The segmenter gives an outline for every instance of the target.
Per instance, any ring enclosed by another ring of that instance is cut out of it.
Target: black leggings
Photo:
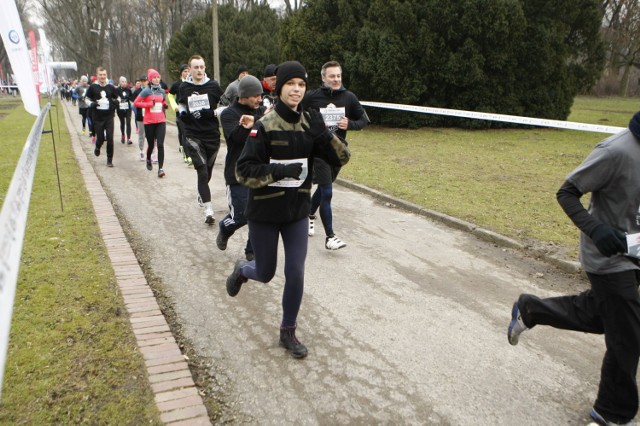
[[[308,243],[308,216],[295,222],[279,224],[264,223],[248,220],[249,232],[256,260],[250,262],[242,268],[242,275],[249,279],[265,283],[269,282],[275,275],[277,264],[278,245],[280,234],[283,240],[285,261],[284,268],[285,282],[282,300],[283,314],[281,327],[295,326],[303,295],[305,266]]]
[[[158,149],[158,166],[161,170],[163,168],[164,158],[164,142],[166,131],[166,123],[157,123],[153,124],[144,124],[146,138],[148,143],[147,156],[147,162],[151,162],[151,158],[154,148],[154,142],[156,142]]]

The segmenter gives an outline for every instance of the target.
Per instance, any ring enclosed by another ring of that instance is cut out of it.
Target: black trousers
[[[587,274],[591,284],[590,289],[577,295],[541,299],[532,295],[524,294],[519,297],[518,304],[525,325],[530,328],[536,325],[547,325],[557,328],[605,335],[606,350],[601,369],[601,375],[598,393],[594,408],[610,422],[625,423],[634,418],[638,410],[638,394],[636,376],[640,352],[640,297],[638,291],[638,284],[640,280],[640,271],[630,270],[622,272],[603,275]]]
[[[93,125],[96,138],[96,147],[100,149],[105,141],[106,136],[107,156],[108,160],[111,160],[113,158],[114,148],[113,141],[114,125],[114,121],[113,116],[107,117],[101,117],[99,118],[94,115]]]

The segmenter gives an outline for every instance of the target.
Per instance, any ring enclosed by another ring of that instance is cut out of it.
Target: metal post
[[[217,0],[212,0],[211,4],[212,6],[212,19],[213,53],[213,75],[214,79],[220,82],[220,76],[219,53],[218,26],[218,4]]]

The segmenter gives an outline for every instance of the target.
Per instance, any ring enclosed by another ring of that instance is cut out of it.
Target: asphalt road
[[[225,402],[218,421],[254,424],[329,424],[586,425],[589,411],[595,397],[604,347],[603,337],[539,327],[524,334],[519,345],[511,348],[505,337],[512,304],[521,291],[551,297],[587,287],[586,282],[518,252],[478,240],[475,236],[380,203],[370,197],[337,185],[334,189],[334,227],[348,247],[335,252],[325,250],[322,232],[311,238],[306,266],[306,288],[298,323],[298,338],[309,347],[309,357],[295,361],[278,344],[283,278],[282,251],[278,271],[271,284],[248,282],[234,299],[226,294],[225,281],[236,259],[242,256],[246,233],[244,229],[229,240],[229,248],[222,253],[215,247],[216,226],[206,226],[202,210],[196,203],[196,172],[181,161],[175,127],[168,126],[164,179],[145,169],[136,144],[129,146],[119,144],[120,132],[116,130],[114,168],[107,168],[105,153],[96,159],[89,138],[80,134],[80,118],[75,108],[68,106],[66,115],[73,142],[81,144],[116,208],[125,218],[138,253],[145,253],[146,268],[155,275],[165,296],[170,300],[183,334],[200,358],[210,360],[211,388]],[[211,184],[216,220],[220,220],[227,210],[222,173],[225,150],[222,146]],[[351,161],[359,161],[356,151]]]

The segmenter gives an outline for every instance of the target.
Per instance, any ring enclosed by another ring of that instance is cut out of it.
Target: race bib
[[[297,158],[299,159],[281,160],[271,159],[270,162],[272,164],[276,163],[281,164],[302,163],[302,171],[298,179],[290,178],[285,178],[273,183],[272,183],[267,186],[276,187],[287,187],[291,188],[296,187],[300,187],[305,180],[308,174],[308,158]]]
[[[150,108],[150,112],[157,113],[158,113],[163,111],[163,106],[162,102],[155,102],[153,107]]]
[[[191,112],[199,111],[203,109],[210,109],[209,99],[207,94],[197,95],[198,94],[193,94],[188,97],[188,107]]]
[[[103,98],[97,101],[97,109],[100,110],[109,110],[109,101],[105,98]]]
[[[122,110],[128,110],[129,108],[129,103],[127,102],[121,102],[119,105],[119,109]]]
[[[325,108],[320,108],[320,112],[324,119],[326,127],[333,127],[337,126],[338,122],[345,116],[346,112],[345,107],[336,107],[332,104],[330,104]]]

